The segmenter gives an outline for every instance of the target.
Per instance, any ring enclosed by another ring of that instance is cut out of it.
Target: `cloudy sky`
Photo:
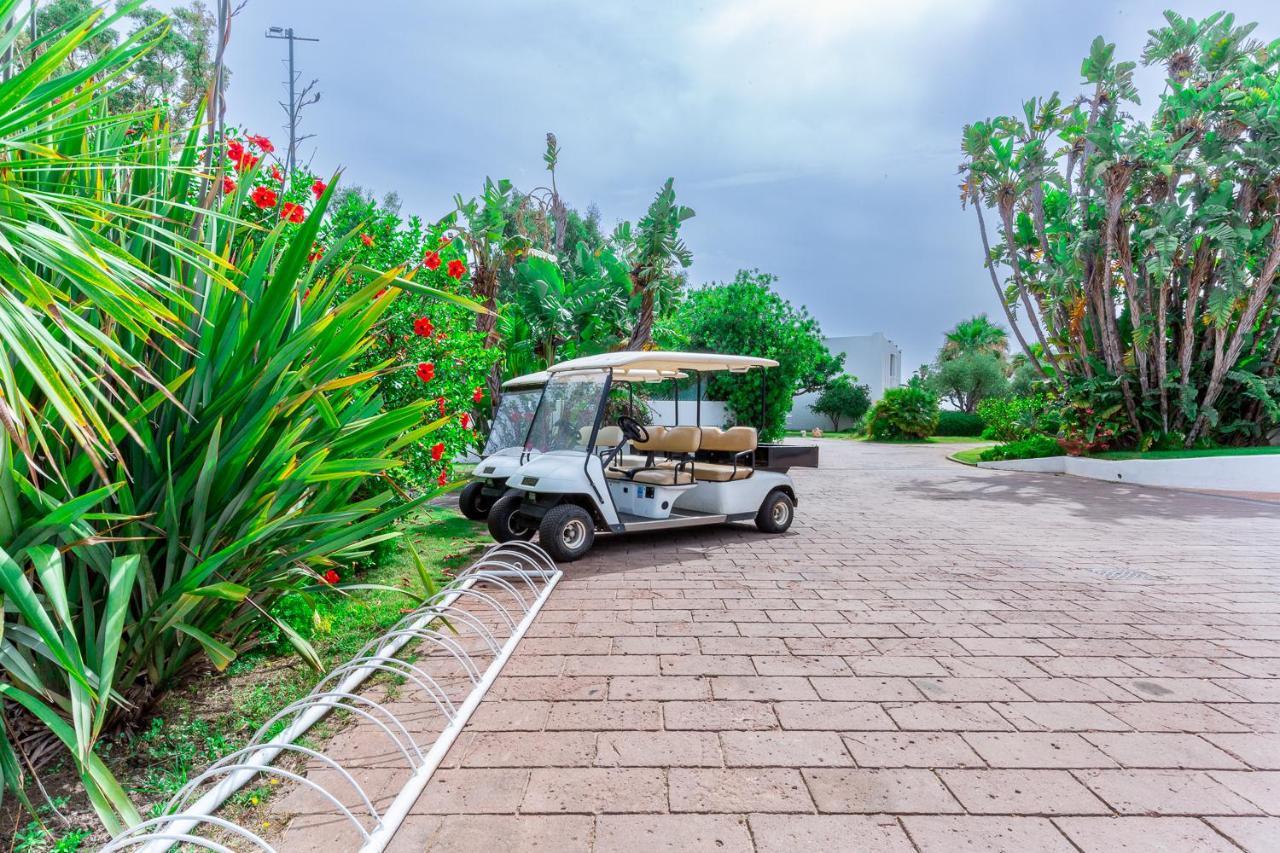
[[[695,283],[729,278],[739,268],[759,268],[779,275],[782,294],[814,313],[830,336],[882,331],[902,346],[908,370],[932,358],[944,329],[975,312],[1001,313],[980,260],[973,213],[960,210],[955,171],[963,123],[1015,110],[1025,96],[1077,92],[1080,60],[1097,33],[1118,43],[1121,56],[1137,59],[1149,29],[1159,25],[1165,3],[1043,0],[648,0],[474,0],[458,4],[419,0],[250,0],[236,20],[230,51],[232,121],[280,139],[284,43],[262,37],[271,24],[321,39],[297,48],[302,77],[317,78],[324,98],[306,113],[304,154],[320,172],[343,167],[348,181],[402,196],[405,211],[433,218],[448,212],[454,193],[476,194],[485,176],[508,177],[527,189],[543,182],[543,135],[555,131],[563,148],[558,176],[561,193],[577,208],[597,203],[607,224],[640,215],[662,180],[674,175],[679,199],[698,213],[687,226]],[[1272,2],[1237,0],[1238,17],[1261,22],[1260,35],[1273,39],[1280,30],[1280,8]],[[1178,11],[1200,17],[1217,5],[1183,0]],[[1159,74],[1140,76],[1142,91],[1155,98]]]

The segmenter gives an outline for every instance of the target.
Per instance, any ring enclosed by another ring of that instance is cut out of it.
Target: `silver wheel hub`
[[[587,529],[585,523],[579,519],[570,519],[563,527],[561,531],[561,538],[563,543],[567,548],[574,549],[579,548],[587,536]]]
[[[780,500],[774,503],[771,514],[773,522],[779,525],[783,524],[789,519],[790,509],[785,501]]]

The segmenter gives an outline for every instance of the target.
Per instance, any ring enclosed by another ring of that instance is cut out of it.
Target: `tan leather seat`
[[[755,428],[744,426],[736,426],[726,430],[715,428],[703,428],[699,450],[706,451],[736,453],[755,450],[757,446],[757,432]]]
[[[599,430],[596,441],[596,447],[612,448],[623,442],[622,430],[618,427],[611,425],[602,425]],[[584,426],[579,431],[580,441],[584,446],[591,438],[592,426]]]
[[[646,442],[631,441],[631,446],[634,450],[645,452],[659,452],[659,445],[665,436],[666,428],[662,426],[654,425],[644,427],[650,439]]]
[[[632,478],[634,482],[643,484],[668,486],[687,485],[693,483],[693,475],[687,470],[679,470],[672,468],[648,468],[636,472]]]
[[[697,462],[692,465],[692,471],[694,478],[700,481],[719,482],[726,482],[740,480],[751,476],[753,470],[750,466],[742,465],[737,466],[715,463]]]

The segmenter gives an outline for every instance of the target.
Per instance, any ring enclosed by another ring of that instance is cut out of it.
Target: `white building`
[[[879,331],[873,334],[826,338],[825,343],[832,354],[845,354],[844,369],[857,383],[869,386],[872,402],[880,399],[886,390],[901,386],[901,348]],[[796,396],[786,424],[788,429],[831,428],[831,422],[828,417],[813,412],[810,408],[817,400],[821,393],[815,392]]]

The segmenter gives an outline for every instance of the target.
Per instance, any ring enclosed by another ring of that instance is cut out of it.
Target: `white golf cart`
[[[481,460],[475,467],[472,480],[459,492],[459,509],[466,518],[477,521],[486,521],[495,502],[508,492],[507,484],[511,474],[538,452],[524,447],[532,421],[550,374],[543,371],[513,378],[503,383],[500,401],[492,420]],[[621,377],[628,382],[657,382],[673,377],[653,370],[634,370]],[[686,378],[687,374],[680,373],[676,378]]]
[[[557,560],[573,561],[590,550],[597,532],[620,534],[750,520],[763,532],[782,533],[792,524],[797,498],[788,468],[817,465],[816,446],[758,445],[756,428],[741,425],[727,429],[701,426],[702,373],[716,372],[740,373],[777,366],[774,360],[733,355],[644,351],[608,353],[554,364],[525,441],[528,460],[507,479],[508,494],[496,501],[489,514],[489,530],[499,542],[539,534],[541,546]],[[643,372],[676,379],[682,375],[696,374],[695,425],[680,425],[678,383],[673,426],[646,425],[630,415],[617,416],[615,423],[604,423],[612,386]]]
[[[500,401],[492,420],[481,460],[475,467],[472,480],[459,492],[459,509],[466,518],[478,521],[486,520],[493,504],[506,493],[506,486],[509,476],[525,462],[523,450],[526,436],[549,375],[546,371],[515,377],[503,383]]]

